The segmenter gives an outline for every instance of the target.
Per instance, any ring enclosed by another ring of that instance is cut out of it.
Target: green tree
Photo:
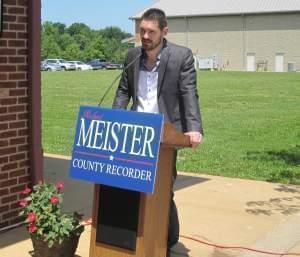
[[[79,34],[83,34],[88,35],[90,34],[91,30],[88,26],[83,23],[73,23],[73,24],[69,26],[66,30],[66,32],[70,34],[72,36]]]
[[[123,63],[127,54],[128,49],[126,48],[118,48],[114,53],[112,56],[111,60],[112,60],[118,63]]]
[[[53,26],[57,31],[59,35],[61,35],[65,33],[66,25],[62,23],[57,22],[52,24]]]
[[[42,39],[41,50],[41,57],[42,59],[51,58],[57,58],[61,56],[61,52],[62,52],[59,46],[53,36],[49,35],[48,36],[44,36]]]
[[[59,40],[58,44],[59,44],[61,49],[64,51],[66,50],[69,45],[76,43],[74,39],[74,37],[70,36],[70,35],[66,33],[60,36],[58,42]]]
[[[91,39],[91,38],[83,34],[76,34],[75,36],[74,34],[74,38],[73,36],[75,42],[79,45],[81,51],[82,50],[83,50],[88,46]]]
[[[51,22],[46,21],[46,22],[43,23],[42,28],[42,35],[45,36],[50,36],[58,40],[60,33],[59,35],[59,30],[57,26],[53,26],[55,25]]]
[[[104,29],[100,30],[100,34],[105,38],[112,39],[116,40],[120,42],[123,39],[132,36],[130,33],[123,32],[120,28],[112,26],[111,27],[107,27]]]
[[[86,60],[89,60],[97,58],[101,59],[106,58],[105,53],[104,55],[105,47],[105,43],[102,37],[98,37],[92,42],[91,43],[88,48],[87,48],[85,52],[85,56]]]
[[[63,57],[67,59],[79,59],[85,61],[96,58],[111,60],[119,62],[123,62],[125,56],[129,46],[121,44],[121,40],[131,36],[131,34],[124,32],[119,27],[109,27],[99,30],[93,30],[83,23],[74,23],[68,27],[64,24],[58,22],[54,23],[47,21],[42,24],[41,32],[42,36],[42,45],[41,54],[43,59],[48,58],[58,58]]]
[[[63,57],[67,60],[80,60],[81,58],[81,54],[79,45],[75,43],[68,45],[64,53]]]

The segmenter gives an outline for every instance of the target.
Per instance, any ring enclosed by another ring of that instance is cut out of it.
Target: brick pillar
[[[0,39],[0,229],[16,224],[23,220],[18,217],[19,207],[18,202],[22,197],[21,193],[26,186],[30,186],[31,179],[30,172],[31,168],[30,155],[30,131],[31,115],[29,111],[31,97],[29,94],[29,66],[28,62],[29,56],[28,10],[29,2],[34,0],[3,0],[3,30]]]

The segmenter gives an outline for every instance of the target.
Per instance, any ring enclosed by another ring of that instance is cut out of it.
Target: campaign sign
[[[70,177],[101,184],[147,193],[153,193],[155,181],[157,164],[163,123],[163,116],[159,114],[144,113],[131,111],[104,108],[89,106],[81,106],[79,111],[75,135],[71,164],[70,165]]]

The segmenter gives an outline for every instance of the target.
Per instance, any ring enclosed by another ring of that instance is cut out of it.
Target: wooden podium
[[[94,192],[92,222],[90,246],[90,257],[166,257],[166,252],[168,231],[169,213],[172,179],[174,153],[176,148],[190,147],[189,138],[176,130],[171,124],[165,123],[162,140],[160,148],[159,158],[157,170],[154,194],[148,194],[100,185],[95,185]]]

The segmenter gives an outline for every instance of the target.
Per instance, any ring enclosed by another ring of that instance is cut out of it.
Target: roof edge
[[[287,14],[294,13],[300,13],[300,10],[285,10],[281,11],[277,10],[279,11],[269,11],[251,12],[242,12],[224,13],[220,13],[202,14],[184,15],[167,15],[167,18],[173,18],[192,17],[203,17],[222,16],[238,16],[251,15],[270,14],[280,14],[289,13]],[[133,16],[128,18],[131,20],[137,20],[141,18],[141,16]]]

